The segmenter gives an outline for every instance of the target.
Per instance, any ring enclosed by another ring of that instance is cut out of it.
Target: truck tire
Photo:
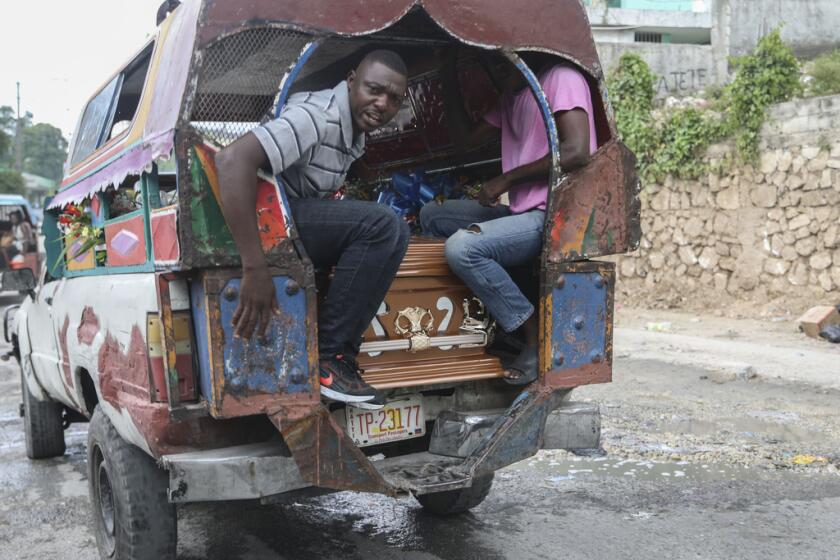
[[[88,482],[95,537],[102,558],[117,560],[175,560],[177,543],[177,520],[175,506],[169,503],[167,493],[169,479],[166,471],[158,467],[155,461],[139,448],[123,440],[101,408],[97,405],[91,420],[88,433]]]
[[[61,404],[51,401],[41,402],[34,398],[29,392],[23,371],[21,377],[26,454],[29,459],[42,459],[64,455],[65,449],[64,430],[62,416],[63,408]],[[22,363],[20,368],[27,367]]]
[[[425,511],[437,515],[451,515],[465,512],[481,504],[489,494],[495,474],[491,473],[474,479],[472,486],[456,490],[421,495],[417,495],[416,498]]]

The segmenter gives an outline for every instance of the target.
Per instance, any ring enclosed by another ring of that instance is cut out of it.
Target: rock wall
[[[619,296],[630,303],[689,308],[726,307],[738,302],[796,312],[812,303],[840,303],[840,96],[790,102],[774,108],[771,121],[763,130],[761,158],[755,165],[738,166],[726,165],[735,152],[730,145],[716,145],[706,154],[711,171],[697,180],[681,180],[670,177],[661,184],[645,185],[642,194],[642,239],[639,251],[618,258]]]

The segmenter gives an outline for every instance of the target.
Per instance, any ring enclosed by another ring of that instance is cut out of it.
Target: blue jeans
[[[316,267],[328,269],[334,266],[334,275],[323,304],[319,307],[318,328],[319,353],[323,359],[342,353],[353,357],[357,356],[363,333],[367,329],[390,286],[407,249],[410,235],[407,224],[388,207],[373,202],[308,198],[290,198],[289,203],[293,219],[307,254]]]
[[[545,212],[541,210],[534,210],[521,214],[512,214],[507,206],[487,208],[471,200],[450,200],[441,204],[429,203],[420,211],[421,226],[427,235],[447,237],[446,254],[449,266],[479,298],[504,331],[510,332],[521,326],[534,312],[534,307],[515,283],[506,269],[528,263],[539,256],[542,244]]]

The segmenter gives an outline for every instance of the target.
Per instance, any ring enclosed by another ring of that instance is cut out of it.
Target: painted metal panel
[[[148,356],[145,338],[147,312],[157,312],[157,298],[153,274],[132,274],[128,275],[106,275],[57,280],[51,308],[52,333],[56,333],[61,359],[59,364],[62,376],[71,388],[76,403],[84,403],[79,376],[82,369],[89,372],[99,395],[99,403],[123,438],[147,451],[162,441],[153,435],[154,427],[148,421],[146,405],[150,405]],[[38,305],[42,306],[47,302],[39,301]]]
[[[239,253],[228,227],[221,209],[217,171],[214,158],[217,148],[206,143],[196,143],[190,150],[190,187],[188,212],[182,220],[188,220],[181,226],[181,238],[184,242],[181,248],[182,259],[186,265],[193,265],[198,262],[211,262],[215,264],[238,264]],[[277,181],[261,172],[258,178],[255,209],[262,248],[267,254],[282,250],[284,243],[295,236],[287,201]]]
[[[174,132],[164,132],[156,136],[139,141],[127,146],[120,146],[112,152],[106,152],[95,162],[96,166],[90,174],[82,177],[77,182],[73,182],[69,179],[65,181],[66,187],[58,193],[47,208],[52,209],[59,208],[68,203],[79,203],[94,193],[101,191],[112,185],[118,185],[130,174],[140,172],[157,159],[170,153],[174,145]]]
[[[169,265],[176,264],[180,258],[180,247],[177,230],[177,207],[171,207],[152,211],[151,216],[151,233],[153,248],[154,261],[156,265]]]
[[[202,281],[195,281],[190,283],[193,328],[196,336],[196,348],[199,367],[200,387],[203,398],[209,402],[213,402],[213,385],[212,370],[210,360],[210,342],[208,320],[208,316],[206,308],[207,303],[204,285]]]
[[[26,325],[29,337],[31,354],[31,362],[40,385],[54,398],[59,399],[66,404],[71,405],[75,402],[72,395],[74,389],[71,377],[69,385],[62,373],[57,332],[53,325],[51,302],[59,286],[60,281],[53,281],[43,285],[37,293],[34,302],[25,302],[27,323]]]
[[[190,238],[190,244],[196,253],[213,256],[217,258],[227,254],[238,254],[237,248],[224,219],[219,202],[218,182],[212,150],[203,145],[197,145],[190,150],[189,170],[191,175],[189,199],[189,213],[190,219],[186,233]]]
[[[613,314],[615,277],[615,265],[609,262],[591,261],[550,264],[545,273],[543,285],[544,294],[541,299],[543,331],[541,347],[541,369],[544,373],[541,379],[542,384],[552,388],[571,387],[585,384],[610,382],[612,377]]]
[[[273,270],[279,313],[272,318],[265,341],[234,339],[231,319],[238,304],[240,284],[239,271],[235,269],[206,270],[191,286],[193,321],[198,349],[202,391],[211,414],[217,418],[231,418],[276,412],[280,407],[297,410],[292,415],[304,416],[320,403],[317,385],[317,350],[314,318],[315,300],[314,286],[302,281],[308,274],[297,266],[290,269]]]
[[[604,278],[597,272],[583,272],[581,273],[567,273],[563,275],[562,287],[555,287],[553,291],[552,326],[552,358],[554,362],[567,368],[574,368],[602,360],[604,356],[606,332],[606,292]]]
[[[105,234],[107,253],[107,262],[109,267],[129,266],[142,264],[146,262],[146,244],[145,221],[142,212],[125,220],[107,223],[105,227]]]
[[[265,343],[258,340],[256,336],[249,340],[233,337],[232,318],[239,301],[240,280],[236,278],[229,280],[222,291],[224,295],[220,301],[220,321],[226,343],[224,347],[224,383],[225,391],[237,397],[244,397],[254,393],[298,393],[309,392],[305,321],[306,317],[306,303],[303,291],[298,288],[294,291],[286,286],[297,285],[290,277],[274,277],[274,282],[280,314],[274,317],[269,325]]]
[[[242,0],[235,2],[208,0],[198,40],[202,46],[221,35],[254,20],[288,22],[306,28],[325,30],[344,35],[359,35],[371,33],[387,27],[401,18],[415,6],[421,6],[440,27],[467,43],[499,47],[518,48],[547,49],[566,54],[591,69],[597,66],[598,58],[586,13],[579,0],[532,0],[513,2],[505,0],[376,0],[336,2],[332,0],[300,0],[281,2],[270,0]]]
[[[551,194],[546,219],[546,237],[544,245],[547,261],[554,262],[591,258],[630,251],[637,248],[641,236],[639,191],[641,186],[635,168],[635,156],[620,142],[610,141],[596,152],[588,165],[565,175]]]
[[[78,271],[91,269],[95,267],[94,256],[94,252],[92,248],[84,252],[79,252],[85,242],[84,238],[79,237],[72,242],[66,254],[66,269],[70,271]]]

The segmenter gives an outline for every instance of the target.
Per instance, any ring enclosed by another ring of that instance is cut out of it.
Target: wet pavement
[[[565,452],[546,452],[499,472],[489,498],[471,513],[446,519],[425,515],[413,499],[395,500],[376,495],[340,493],[283,504],[220,503],[183,506],[179,512],[179,559],[483,559],[797,558],[840,559],[840,462],[832,452],[840,451],[838,393],[807,386],[750,382],[714,383],[708,371],[627,357],[616,363],[616,383],[579,389],[577,398],[602,402],[604,417],[604,451],[580,456]],[[66,433],[68,451],[62,458],[33,462],[25,459],[22,426],[18,417],[19,373],[14,362],[0,365],[0,559],[98,558],[89,522],[85,457],[85,425],[75,425]]]

